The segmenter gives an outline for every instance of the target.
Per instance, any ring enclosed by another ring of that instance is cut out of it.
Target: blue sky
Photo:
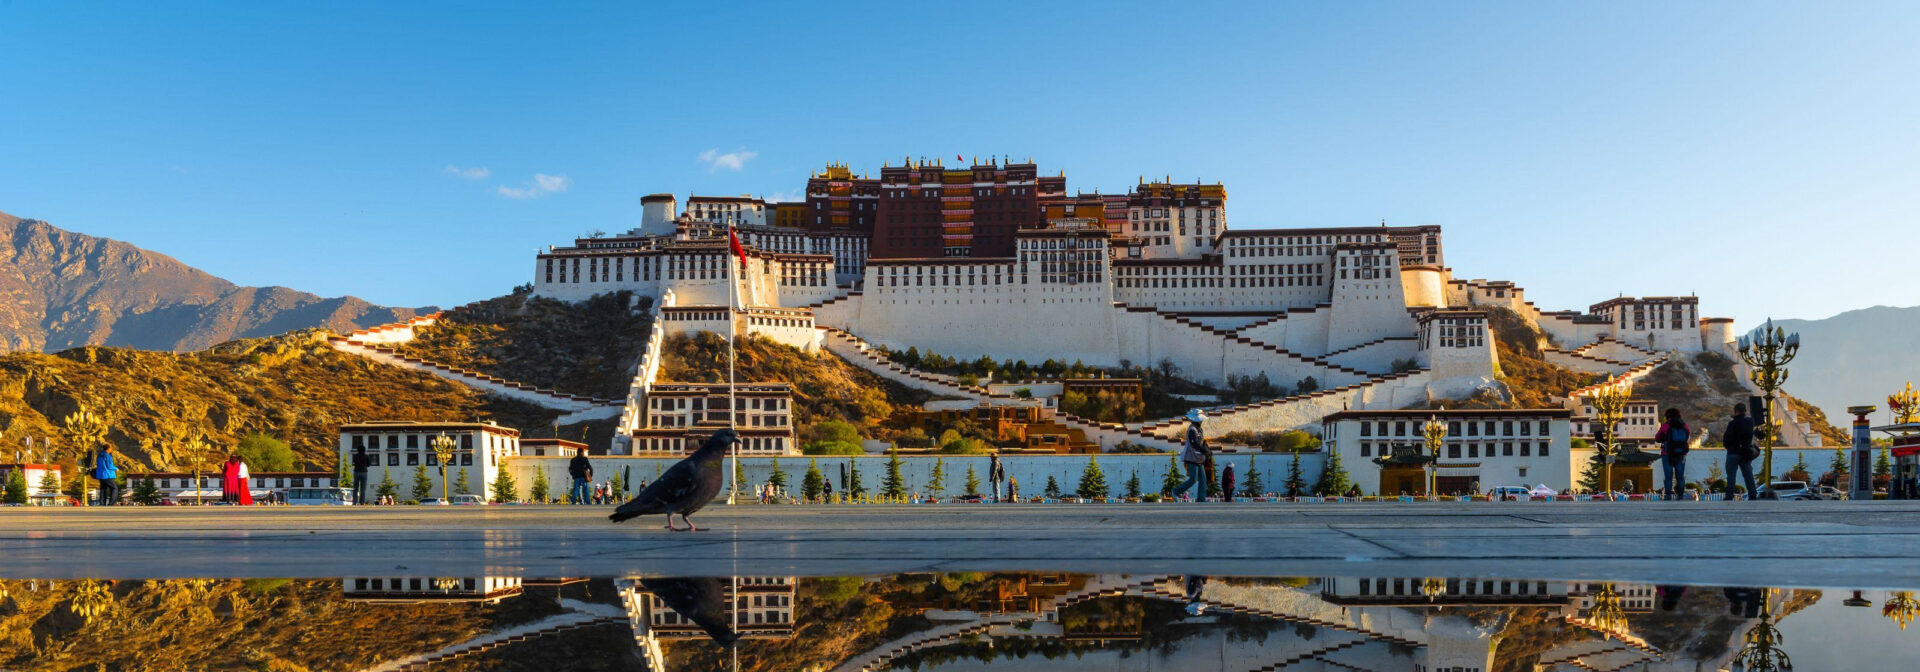
[[[1447,258],[1458,276],[1515,280],[1545,309],[1578,308],[1617,294],[1702,294],[1704,311],[1750,324],[1766,316],[1817,318],[1864,305],[1920,305],[1912,259],[1920,192],[1920,3],[1024,3],[817,5],[378,3],[121,3],[1,1],[0,210],[146,246],[242,284],[272,284],[396,305],[451,305],[500,294],[530,278],[534,250],[594,229],[621,231],[638,223],[638,197],[649,192],[795,195],[811,170],[836,160],[870,172],[903,156],[1012,155],[1067,174],[1070,189],[1123,191],[1142,174],[1225,182],[1234,228],[1434,223],[1446,227]]]

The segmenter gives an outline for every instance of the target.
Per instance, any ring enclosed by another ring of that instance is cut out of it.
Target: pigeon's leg
[[[699,528],[694,525],[686,514],[681,514],[681,519],[689,526],[685,529],[688,531],[703,531],[708,528]]]
[[[665,529],[671,531],[683,531],[682,529],[675,526],[673,522],[673,513],[670,512],[666,518],[666,522]]]

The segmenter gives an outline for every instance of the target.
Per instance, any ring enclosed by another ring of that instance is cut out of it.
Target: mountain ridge
[[[1802,335],[1802,348],[1790,366],[1786,389],[1819,407],[1841,424],[1851,417],[1846,411],[1847,406],[1871,404],[1881,409],[1871,418],[1876,425],[1886,422],[1886,398],[1910,381],[1920,383],[1920,348],[1914,348],[1915,334],[1920,334],[1920,307],[1876,306],[1846,311],[1819,320],[1775,319],[1774,325]]]
[[[279,286],[241,286],[188,265],[169,256],[120,241],[65,230],[43,221],[0,213],[0,351],[57,351],[91,345],[180,352],[198,350],[236,339],[262,337],[313,327],[342,332],[402,320],[432,309],[382,307],[352,296],[330,298]]]

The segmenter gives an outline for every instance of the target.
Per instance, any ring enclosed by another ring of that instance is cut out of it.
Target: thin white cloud
[[[757,156],[757,152],[743,149],[723,154],[719,153],[717,149],[710,149],[703,152],[698,156],[698,162],[707,166],[710,173],[724,169],[736,172],[743,170],[745,163]]]
[[[479,180],[487,178],[490,174],[490,169],[483,167],[475,167],[461,168],[451,164],[445,167],[444,172],[468,180]]]
[[[803,186],[792,189],[773,193],[763,198],[768,202],[796,202],[805,201],[806,199]]]
[[[536,174],[532,181],[517,187],[502,185],[497,186],[496,191],[500,196],[516,199],[528,199],[537,198],[552,193],[565,192],[571,184],[571,179],[563,175],[556,175]]]

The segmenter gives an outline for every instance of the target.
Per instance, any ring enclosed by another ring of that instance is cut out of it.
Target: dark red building
[[[969,168],[947,169],[938,161],[911,162],[907,165],[883,167],[879,187],[879,203],[871,240],[870,259],[956,257],[1010,258],[1015,255],[1014,233],[1019,229],[1042,227],[1041,195],[1064,195],[1065,177],[1040,178],[1034,163],[989,163],[976,162]]]
[[[851,230],[871,234],[874,230],[880,191],[880,180],[854,175],[845,164],[830,164],[826,169],[810,176],[806,188],[805,212],[801,220],[802,227],[811,230]]]

